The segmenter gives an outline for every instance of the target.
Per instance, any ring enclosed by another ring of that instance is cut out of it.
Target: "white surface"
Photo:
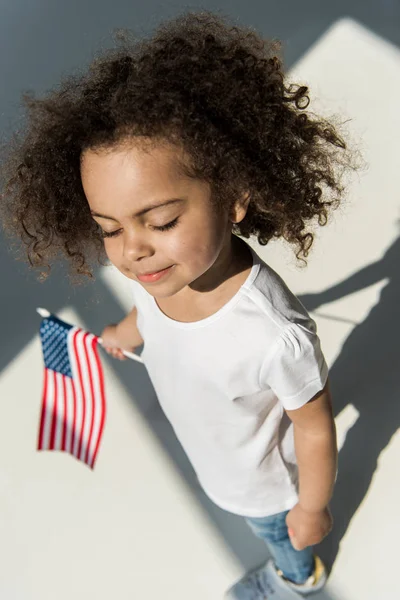
[[[103,439],[94,472],[66,454],[53,452],[35,452],[42,379],[42,361],[40,344],[37,338],[9,367],[1,382],[0,425],[0,452],[2,459],[0,482],[1,512],[1,561],[0,597],[9,599],[44,600],[56,598],[108,598],[115,595],[122,600],[137,597],[138,590],[142,590],[142,597],[152,599],[163,593],[164,598],[178,598],[193,585],[191,596],[194,600],[210,597],[210,582],[222,591],[235,573],[230,557],[217,533],[210,526],[170,462],[161,452],[151,432],[146,428],[125,391],[121,388],[109,369],[105,368],[106,396],[108,401],[107,420]],[[74,312],[64,310],[59,316],[67,321],[80,324]],[[177,566],[180,562],[189,566],[177,576]],[[211,547],[213,554],[211,564],[203,558],[208,557]]]
[[[396,98],[400,91],[400,51],[349,19],[338,22],[302,59],[291,73],[292,78],[310,85],[315,112],[343,115],[353,119],[348,126],[355,145],[360,148],[369,168],[353,179],[347,199],[330,224],[320,231],[306,269],[297,267],[291,253],[279,243],[261,252],[296,293],[320,292],[379,259],[399,235],[400,202],[397,189],[399,163],[398,138],[400,131],[400,115]],[[397,432],[381,455],[372,483],[343,540],[327,589],[328,596],[342,600],[374,600],[378,598],[394,598],[398,596],[398,560],[397,541],[400,531],[398,512],[400,489],[398,462],[400,438]],[[322,307],[314,315],[328,364],[332,365],[353,327],[364,320],[372,306],[379,300],[379,292],[388,281],[384,279],[374,285]],[[349,404],[337,419],[339,440],[341,446],[348,429],[357,421],[358,411]],[[350,321],[346,322],[319,317],[318,313]]]
[[[42,359],[37,337],[0,376],[0,529],[1,599],[16,600],[118,599],[209,600],[221,598],[224,591],[244,570],[157,442],[128,395],[106,366],[108,413],[103,442],[94,473],[67,455],[35,452],[42,381]],[[326,33],[293,70],[291,78],[310,83],[315,110],[345,114],[352,118],[351,127],[371,168],[352,183],[346,205],[331,224],[321,231],[307,269],[297,269],[290,254],[279,243],[261,253],[297,293],[321,291],[380,257],[399,233],[398,158],[400,75],[400,52],[350,20],[342,20]],[[325,596],[331,600],[373,600],[398,596],[397,584],[400,488],[398,462],[400,439],[397,433],[381,455],[373,482],[344,539]],[[328,363],[332,364],[355,323],[361,323],[377,299],[385,280],[320,309],[320,313],[349,320],[340,322],[315,316]],[[359,416],[350,405],[338,418],[340,440]],[[79,325],[75,313],[64,311],[58,315]],[[112,270],[106,270],[105,279],[115,282]],[[126,307],[131,305],[127,294]]]

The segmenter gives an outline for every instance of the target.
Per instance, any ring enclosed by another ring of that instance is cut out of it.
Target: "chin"
[[[166,281],[164,285],[160,284],[161,285],[150,286],[152,285],[147,286],[139,281],[138,281],[150,295],[157,299],[163,299],[170,298],[174,296],[180,292],[189,285],[185,283],[181,284]]]
[[[143,286],[150,295],[157,299],[161,299],[173,297],[175,295],[180,291],[181,291],[182,287],[171,289],[161,290],[163,289],[154,289],[146,288],[146,286]]]

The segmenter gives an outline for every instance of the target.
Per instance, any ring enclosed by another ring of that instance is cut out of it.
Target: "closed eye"
[[[169,230],[173,228],[178,224],[179,218],[179,216],[172,221],[162,226],[155,226],[151,227],[155,230],[160,231],[165,231]],[[111,232],[107,232],[103,230],[101,230],[102,237],[105,238],[109,238],[118,236],[122,231],[123,230],[119,229],[118,230]]]
[[[115,237],[120,234],[122,230],[121,229],[111,232],[107,232],[103,230],[101,230],[102,237],[104,238]]]
[[[153,226],[153,229],[160,231],[165,231],[171,229],[177,225],[179,220],[179,216],[172,221],[162,226]]]

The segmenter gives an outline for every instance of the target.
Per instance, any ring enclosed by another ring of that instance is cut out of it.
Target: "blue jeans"
[[[265,541],[275,562],[275,566],[283,572],[284,577],[295,583],[304,583],[313,572],[314,568],[314,559],[312,547],[308,547],[304,550],[298,551],[293,548],[288,534],[288,530],[285,519],[289,511],[285,511],[271,516],[258,518],[246,517],[245,519],[255,535]]]

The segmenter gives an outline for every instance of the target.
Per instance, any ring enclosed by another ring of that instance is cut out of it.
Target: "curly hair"
[[[337,207],[343,194],[342,174],[352,165],[347,146],[333,124],[306,111],[309,104],[308,87],[295,84],[285,85],[279,41],[264,39],[252,29],[233,25],[227,18],[208,11],[186,13],[162,23],[151,37],[138,39],[128,30],[117,31],[114,47],[97,52],[86,72],[64,77],[59,85],[40,100],[27,93],[23,97],[27,112],[27,124],[22,132],[6,143],[3,164],[2,220],[6,230],[21,239],[31,266],[45,267],[41,278],[46,276],[51,258],[66,256],[74,273],[92,276],[91,258],[104,259],[104,241],[91,215],[81,182],[80,169],[82,153],[87,149],[110,148],[131,137],[175,144],[190,158],[182,168],[186,175],[209,182],[216,205],[227,208],[240,192],[250,192],[250,202],[245,220],[233,226],[233,233],[245,237],[256,236],[260,244],[265,245],[273,238],[282,238],[297,247],[296,257],[304,262],[313,243],[312,220],[326,225],[329,209]]]

